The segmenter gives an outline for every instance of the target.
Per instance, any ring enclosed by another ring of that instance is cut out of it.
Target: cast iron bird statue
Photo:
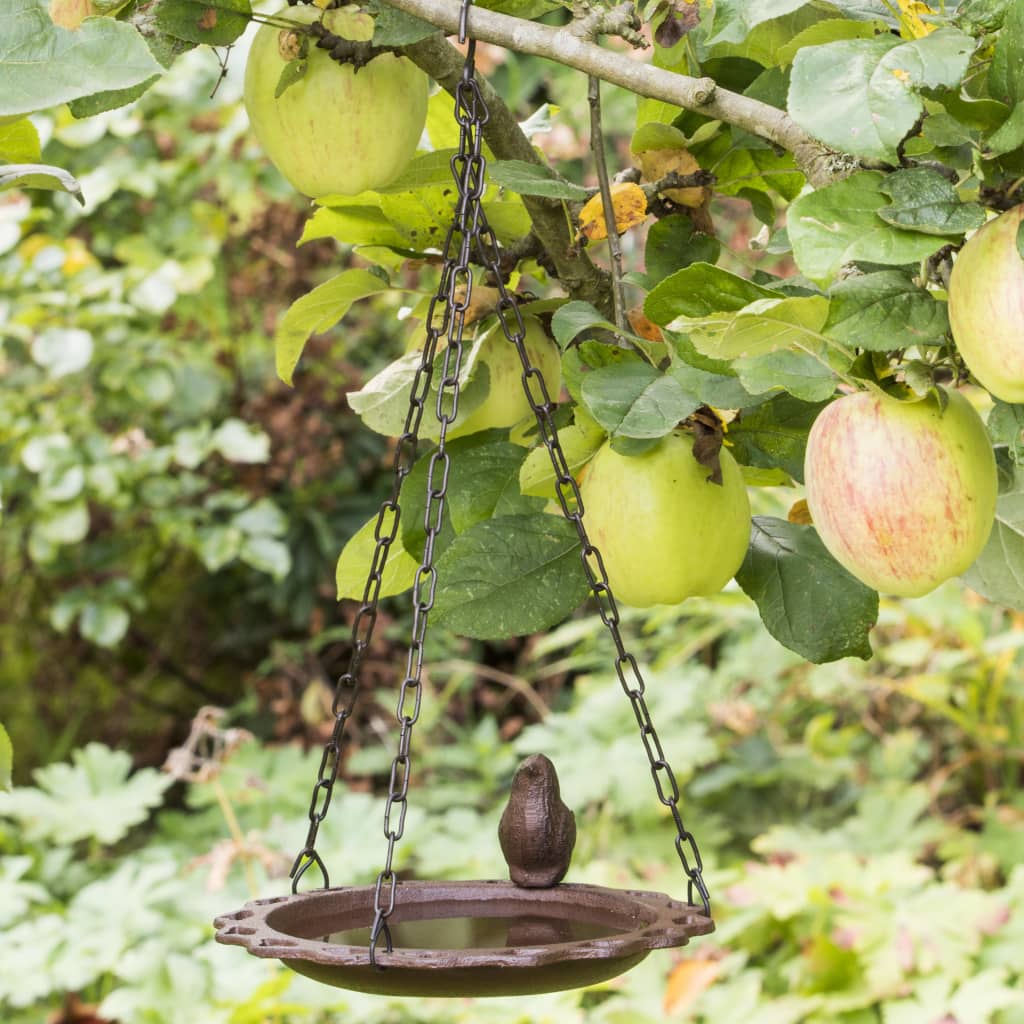
[[[514,883],[524,888],[548,888],[557,885],[567,872],[576,838],[575,814],[561,801],[558,777],[553,764],[544,754],[534,754],[523,761],[514,776],[510,797],[501,819],[498,832],[500,845]]]

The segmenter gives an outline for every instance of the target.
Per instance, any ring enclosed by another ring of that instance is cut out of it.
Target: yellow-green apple
[[[451,439],[489,429],[513,426],[532,413],[522,382],[523,367],[515,346],[505,337],[499,323],[486,332],[481,341],[477,360],[488,369],[489,391],[483,403],[471,412],[457,417],[447,435]],[[549,396],[556,402],[561,384],[561,356],[558,347],[548,337],[539,321],[535,317],[524,316],[525,335],[524,344],[532,365],[541,371]]]
[[[839,398],[821,412],[810,430],[805,459],[806,498],[815,527],[829,552],[859,580],[883,593],[901,596],[920,596],[969,568],[984,547],[993,524],[997,489],[997,472],[991,444],[981,419],[966,398],[958,392],[947,392],[943,403],[933,394],[922,400],[906,401],[878,392],[865,390]]]
[[[314,199],[330,194],[350,195],[386,186],[400,174],[415,153],[425,123],[429,83],[426,75],[409,60],[390,53],[378,55],[358,71],[353,66],[339,64],[309,39],[305,73],[276,97],[283,70],[299,53],[299,36],[293,31],[264,23],[256,33],[245,68],[244,101],[255,135],[273,164],[297,190]],[[373,18],[350,7],[323,12],[312,5],[285,8],[278,16],[292,22],[310,23],[321,18],[329,31],[350,40],[367,41],[373,37]]]
[[[1024,259],[1018,249],[1017,236],[1024,218],[1024,205],[1019,205],[987,223],[968,240],[956,259],[949,284],[948,311],[956,346],[974,376],[991,394],[1009,403],[1024,403]]]
[[[693,457],[694,435],[680,428],[662,439],[655,448],[636,456],[619,455],[607,441],[585,468],[581,488],[585,526],[602,556],[612,591],[624,603],[638,607],[678,603],[690,596],[714,594],[723,588],[741,566],[750,542],[750,506],[741,471],[728,450],[720,451],[722,485],[709,481],[710,470]]]

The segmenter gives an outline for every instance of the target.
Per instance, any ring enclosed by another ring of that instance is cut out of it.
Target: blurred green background
[[[229,76],[210,100],[218,69],[211,52],[191,53],[137,105],[76,123],[65,111],[35,119],[49,140],[45,157],[80,177],[88,205],[52,194],[0,194],[0,719],[14,743],[14,790],[0,795],[0,1016],[6,1024],[259,1024],[263,1022],[588,1021],[605,1024],[684,1020],[722,1024],[1021,1024],[1024,1020],[1024,689],[1021,672],[1024,621],[952,584],[917,602],[884,603],[873,662],[809,666],[770,639],[740,591],[626,619],[650,669],[651,708],[684,790],[684,817],[701,842],[719,930],[678,953],[657,953],[626,977],[594,989],[526,1000],[390,1001],[323,988],[212,941],[211,918],[253,896],[286,892],[286,872],[305,834],[305,816],[353,609],[334,602],[333,561],[386,491],[386,444],[348,413],[344,395],[406,347],[400,309],[385,299],[363,305],[308,353],[292,390],[274,378],[270,337],[279,312],[353,256],[326,242],[294,248],[306,210],[256,150],[237,99],[244,54],[237,47]],[[400,870],[433,879],[501,876],[496,826],[518,758],[542,750],[555,761],[581,829],[571,880],[685,892],[668,817],[655,799],[632,713],[611,671],[612,651],[595,617],[578,617],[542,638],[485,644],[434,633]],[[383,858],[382,801],[409,600],[389,601],[367,664],[368,691],[351,726],[350,784],[337,796],[319,842],[336,884],[372,881]],[[585,95],[576,75],[482,50],[482,63],[522,117],[550,99],[563,108],[545,145],[582,170]],[[220,756],[172,760],[198,715],[230,748]],[[635,100],[608,90],[605,127],[627,133]],[[715,211],[741,247],[751,228],[725,206]]]

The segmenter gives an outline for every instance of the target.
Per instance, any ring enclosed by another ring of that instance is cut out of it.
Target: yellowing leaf
[[[700,170],[700,164],[687,149],[670,148],[672,149],[647,150],[639,154],[642,173],[644,182],[656,182],[671,173],[686,175],[692,174]],[[691,208],[699,208],[708,200],[711,191],[704,187],[695,187],[667,189],[664,193],[666,197],[676,203]]]
[[[789,522],[799,525],[813,525],[813,520],[807,502],[803,499],[798,499],[791,507],[788,513],[787,518]]]
[[[905,39],[919,39],[938,29],[938,25],[925,22],[922,16],[935,13],[929,5],[919,0],[896,0],[900,11],[900,20],[899,35]]]
[[[695,959],[682,961],[672,971],[669,977],[663,1002],[665,1013],[671,1013],[684,1009],[689,1006],[714,983],[720,972],[720,964],[718,960]]]
[[[642,189],[634,183],[615,183],[610,189],[617,230],[621,233],[644,221],[647,215],[647,201]],[[608,234],[601,195],[597,194],[587,201],[580,213],[580,231],[589,241],[596,241],[607,238]]]
[[[85,18],[95,13],[90,0],[51,0],[49,7],[49,13],[52,21],[60,27],[70,30],[77,30]]]

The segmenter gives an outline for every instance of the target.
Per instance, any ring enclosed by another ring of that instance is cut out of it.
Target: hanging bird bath
[[[582,499],[558,437],[554,402],[524,343],[526,328],[516,300],[504,284],[499,246],[483,207],[486,163],[482,131],[490,117],[474,68],[475,43],[467,34],[471,0],[463,0],[459,39],[468,46],[462,77],[453,92],[461,142],[450,164],[458,193],[452,226],[446,238],[440,285],[427,314],[426,342],[411,390],[404,430],[396,445],[391,496],[380,506],[374,532],[375,547],[362,602],[353,625],[349,666],[337,683],[333,706],[335,722],[313,788],[306,841],[292,868],[292,895],[254,901],[215,920],[217,942],[241,946],[256,957],[279,959],[293,970],[326,984],[373,994],[462,997],[534,994],[592,985],[629,970],[655,949],[677,947],[714,930],[697,842],[681,820],[679,788],[651,718],[638,661],[624,646],[618,611],[599,552],[586,532]],[[517,773],[498,836],[513,881],[399,881],[393,866],[395,850],[404,833],[409,793],[412,731],[420,712],[425,635],[436,588],[435,544],[442,525],[450,465],[445,436],[457,416],[464,327],[473,292],[473,263],[485,267],[498,292],[497,316],[523,367],[522,383],[554,469],[558,503],[579,536],[584,572],[617,652],[613,668],[635,714],[657,796],[673,818],[675,849],[687,879],[687,903],[659,893],[563,883],[575,839],[575,818],[561,801],[553,765],[540,754],[527,759]],[[383,831],[387,846],[375,885],[332,888],[316,843],[339,772],[345,725],[356,703],[362,659],[372,640],[385,563],[399,528],[401,485],[412,469],[425,405],[442,339],[444,356],[435,408],[440,430],[427,475],[424,552],[413,587],[412,635],[397,707],[398,742],[390,773]],[[321,873],[324,887],[298,894],[299,881],[312,866]]]

